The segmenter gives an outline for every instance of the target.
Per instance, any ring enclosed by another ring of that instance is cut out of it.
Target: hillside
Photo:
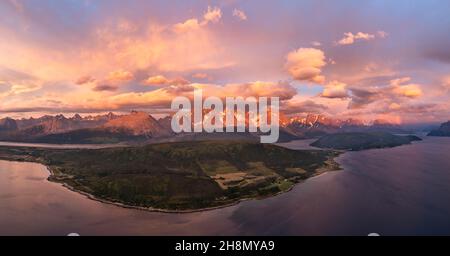
[[[421,140],[419,137],[411,135],[407,136],[401,136],[393,135],[389,133],[375,132],[363,133],[357,132],[352,133],[342,133],[327,135],[322,137],[310,145],[315,147],[324,148],[329,148],[343,150],[353,150],[353,151],[376,148],[394,147],[402,145],[409,144],[413,141],[417,141]]]
[[[446,137],[450,137],[450,121],[449,121],[445,123],[444,123],[436,130],[431,131],[428,135],[429,136]]]
[[[28,148],[16,148],[0,147],[0,159],[39,162],[48,166],[52,173],[50,180],[68,185],[76,190],[88,193],[100,199],[135,206],[174,210],[190,210],[227,205],[242,199],[268,196],[289,190],[295,183],[322,172],[337,169],[332,159],[338,154],[330,151],[296,151],[272,145],[237,142],[217,142],[193,142],[157,144],[138,147],[115,148],[90,150],[63,150]]]

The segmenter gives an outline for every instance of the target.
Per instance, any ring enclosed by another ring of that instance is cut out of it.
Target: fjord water
[[[344,170],[324,174],[310,179],[298,185],[290,192],[269,199],[248,201],[231,207],[210,211],[185,214],[173,214],[150,212],[123,208],[94,201],[47,180],[49,174],[45,166],[38,164],[0,161],[0,235],[66,235],[74,232],[83,235],[366,235],[374,232],[384,235],[450,235],[450,138],[425,138],[424,141],[389,149],[379,149],[345,153],[337,159]],[[299,142],[299,148],[304,148],[303,142]],[[294,141],[289,147],[296,147]]]

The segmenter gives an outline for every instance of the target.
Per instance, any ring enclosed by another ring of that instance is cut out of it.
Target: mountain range
[[[250,140],[258,140],[260,133],[211,133],[173,134],[170,124],[172,119],[168,116],[157,120],[147,112],[132,111],[131,113],[121,115],[110,113],[103,115],[81,117],[78,113],[71,117],[66,117],[62,114],[53,116],[47,115],[38,118],[18,119],[6,118],[0,119],[0,140],[6,141],[27,142],[56,143],[114,143],[126,141],[130,142],[165,141],[177,141],[227,139]],[[296,139],[312,138],[328,134],[348,132],[378,131],[396,133],[409,133],[400,126],[380,120],[376,120],[370,124],[366,124],[356,119],[336,119],[316,114],[309,114],[303,117],[280,118],[280,143]]]
[[[412,133],[399,125],[391,123],[384,120],[374,120],[371,124],[366,124],[360,120],[351,118],[343,120],[341,119],[336,119],[317,114],[309,114],[305,117],[295,117],[282,121],[282,126],[289,131],[301,138],[309,138],[321,136],[326,134],[330,134],[348,132],[370,132],[375,131],[379,132],[402,133]]]

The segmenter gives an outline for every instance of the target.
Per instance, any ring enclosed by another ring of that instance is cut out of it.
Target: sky
[[[397,123],[443,122],[450,118],[450,1],[387,1],[311,1],[227,0],[219,1],[71,0],[2,0],[0,4],[0,117],[34,117],[44,114],[85,114],[142,110],[152,113],[165,113],[174,96],[191,95],[194,88],[203,88],[205,96],[280,96],[282,110],[288,115],[303,116],[309,113],[321,114],[338,118],[357,118],[367,121],[379,119]]]

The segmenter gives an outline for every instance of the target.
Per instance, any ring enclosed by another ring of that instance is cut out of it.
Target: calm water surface
[[[323,174],[298,185],[290,192],[273,198],[245,202],[235,206],[212,211],[186,214],[172,214],[156,213],[127,209],[90,200],[59,185],[46,180],[49,174],[45,167],[39,164],[0,161],[0,235],[64,235],[75,232],[85,235],[364,235],[375,232],[385,235],[450,235],[450,138],[426,138],[424,141],[391,149],[380,149],[345,153],[337,159],[345,170]],[[302,148],[302,141],[297,148]]]

